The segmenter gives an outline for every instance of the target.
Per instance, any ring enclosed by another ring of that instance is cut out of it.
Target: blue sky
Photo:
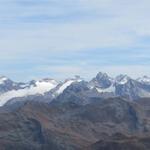
[[[150,75],[150,21],[149,16],[150,12],[149,8],[150,4],[149,0],[88,0],[13,0],[0,0],[0,69],[0,74],[5,75],[15,80],[22,80],[27,81],[36,78],[50,77],[60,79],[78,74],[84,77],[89,78],[93,76],[99,71],[106,72],[114,76],[121,73],[129,74],[134,77],[140,76],[145,74]]]

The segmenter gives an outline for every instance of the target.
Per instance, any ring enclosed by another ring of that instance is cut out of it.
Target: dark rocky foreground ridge
[[[4,107],[0,108],[0,150],[146,150],[150,149],[150,104],[150,99],[141,99],[141,100],[132,102],[121,98],[111,98],[107,99],[96,99],[92,102],[83,106],[75,101],[68,101],[61,103],[55,101],[50,104],[43,103],[39,102],[30,101],[22,103]]]

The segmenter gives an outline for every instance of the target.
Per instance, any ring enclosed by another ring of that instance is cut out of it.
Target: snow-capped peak
[[[20,89],[13,89],[2,94],[0,94],[0,106],[2,106],[8,101],[14,98],[20,97],[24,97],[32,95],[40,94],[42,95],[47,92],[51,90],[57,86],[58,84],[58,82],[52,79],[51,80],[47,80],[43,79],[43,80],[36,81],[34,80],[26,84],[22,85],[21,85]]]
[[[149,77],[145,75],[145,76],[142,77],[137,79],[137,81],[145,84],[150,84],[150,77]]]
[[[49,91],[54,88],[58,85],[58,82],[54,80],[40,80],[35,82],[35,86],[31,87],[33,86],[30,87],[33,88],[37,93],[41,94],[45,94],[44,93]]]
[[[115,80],[116,83],[121,84],[126,84],[131,78],[126,75],[120,74],[122,75],[117,76]]]
[[[63,83],[58,86],[58,88],[55,93],[57,94],[55,95],[58,95],[62,93],[63,93],[63,91],[73,83],[76,82],[81,82],[82,80],[79,76],[75,76],[75,78],[70,79],[66,79]]]
[[[8,78],[4,76],[1,76],[0,79],[0,84],[4,84],[5,82],[6,80],[7,82]]]

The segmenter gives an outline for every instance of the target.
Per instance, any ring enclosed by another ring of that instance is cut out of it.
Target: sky
[[[149,17],[150,11],[149,7],[150,5],[150,0],[78,0],[0,0],[0,74],[18,81],[26,81],[39,78],[48,77],[59,79],[62,79],[76,75],[80,75],[88,79],[96,75],[99,71],[108,73],[113,76],[120,74],[127,74],[135,78],[144,75],[150,75],[150,21]]]

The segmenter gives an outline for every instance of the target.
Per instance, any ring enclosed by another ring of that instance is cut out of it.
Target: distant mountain
[[[4,76],[1,76],[0,79],[0,94],[2,94],[9,91],[13,90],[17,90],[21,88],[22,88],[23,84],[24,83],[18,83],[14,82],[8,78]]]
[[[96,76],[96,77],[92,79],[89,83],[90,86],[92,87],[96,87],[104,89],[110,87],[112,83],[113,79],[110,77],[105,73],[99,72]]]
[[[140,82],[140,83],[149,85],[150,83],[150,77],[146,76],[144,76],[139,78],[136,80]]]
[[[59,83],[56,81],[52,79],[45,79],[37,81],[34,80],[29,82],[30,83],[17,83],[12,81],[8,79],[2,82],[1,81],[0,88],[0,106],[2,106],[10,100],[14,99],[15,98],[19,98],[31,96],[36,95],[42,95],[46,92],[47,92],[56,87]]]
[[[150,77],[146,76],[137,79],[133,79],[130,77],[126,75],[119,75],[115,78],[110,77],[110,76],[105,73],[99,72],[92,80],[88,81],[86,81],[78,76],[71,78],[59,82],[53,79],[46,78],[38,81],[34,80],[27,83],[21,83],[15,82],[11,80],[4,76],[0,78],[0,106],[2,106],[6,104],[11,104],[17,101],[35,100],[40,101],[51,102],[54,100],[62,99],[66,99],[70,97],[76,97],[80,98],[81,99],[85,99],[84,101],[80,101],[80,103],[84,104],[85,103],[89,103],[91,99],[104,98],[117,97],[121,97],[126,98],[132,101],[133,100],[138,100],[139,98],[150,97]],[[79,103],[79,99],[78,100]]]

